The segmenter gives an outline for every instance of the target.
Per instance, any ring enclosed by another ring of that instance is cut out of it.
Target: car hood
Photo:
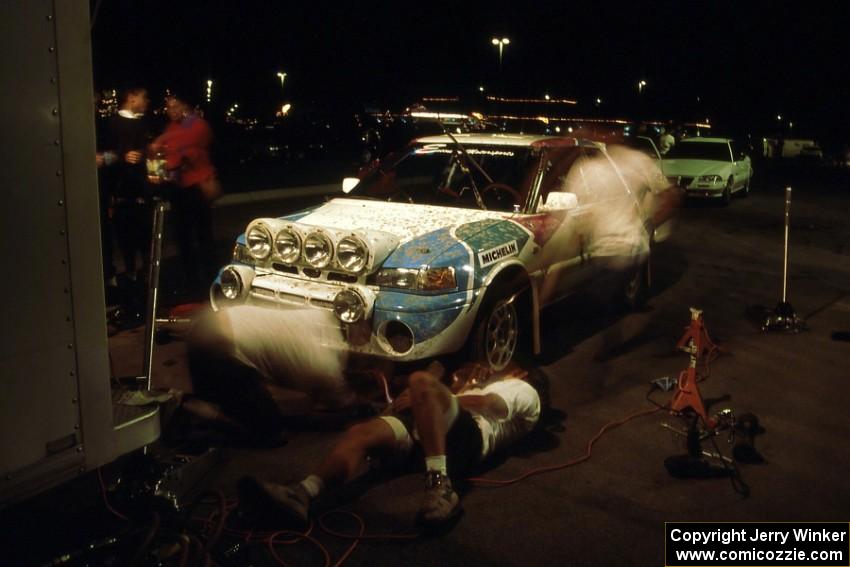
[[[372,269],[376,269],[396,249],[400,252],[395,255],[400,266],[429,264],[459,243],[455,230],[462,226],[464,234],[473,234],[485,230],[494,224],[511,217],[511,213],[469,209],[377,201],[360,199],[337,198],[297,218],[296,224],[336,231],[348,231],[362,235],[373,245],[375,259]]]
[[[478,221],[507,218],[509,213],[402,203],[385,202],[357,199],[336,198],[297,220],[299,224],[343,230],[360,231],[377,230],[395,235],[402,244],[440,229],[451,228]]]
[[[685,159],[670,159],[668,160],[663,160],[663,167],[664,175],[669,177],[682,176],[690,176],[694,177],[702,175],[710,175],[714,174],[723,176],[724,172],[727,172],[732,165],[725,162],[709,160]]]

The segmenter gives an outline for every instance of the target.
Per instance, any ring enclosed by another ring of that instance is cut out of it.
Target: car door
[[[743,151],[740,143],[734,140],[729,140],[729,144],[732,160],[733,190],[744,187],[749,176],[749,162]]]
[[[581,150],[577,148],[556,148],[548,150],[546,157],[548,161],[547,171],[540,185],[540,200],[536,207],[536,213],[525,217],[522,222],[534,235],[535,244],[539,247],[528,263],[529,272],[540,279],[540,304],[546,305],[566,296],[579,289],[588,278],[589,258],[586,253],[588,219],[593,207],[582,196],[572,192],[577,188],[569,174]],[[550,199],[551,192],[557,194]],[[562,204],[569,201],[568,205]]]

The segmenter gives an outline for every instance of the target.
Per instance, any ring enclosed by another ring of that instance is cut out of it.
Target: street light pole
[[[281,84],[281,88],[283,88],[285,77],[286,79],[287,73],[283,72],[277,72],[276,76],[280,79]]]
[[[499,51],[499,69],[500,75],[502,72],[503,50],[505,46],[510,44],[509,38],[492,38],[491,41],[492,45],[497,46]]]

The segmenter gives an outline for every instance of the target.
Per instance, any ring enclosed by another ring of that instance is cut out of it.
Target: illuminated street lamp
[[[642,94],[643,89],[647,86],[647,82],[644,80],[640,80],[637,85],[639,94]]]
[[[206,82],[206,99],[207,103],[211,103],[213,82],[210,78]]]
[[[482,93],[485,91],[485,87],[482,85],[480,86],[479,87],[479,92],[483,92]]]
[[[501,38],[503,39],[496,38],[492,38],[491,41],[492,45],[497,46],[499,51],[499,70],[501,74],[502,69],[503,51],[504,47],[510,44],[509,38]]]
[[[280,80],[281,84],[281,88],[283,88],[285,77],[286,79],[287,73],[283,72],[277,72],[276,75]]]

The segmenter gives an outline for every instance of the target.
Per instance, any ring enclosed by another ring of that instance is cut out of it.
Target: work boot
[[[242,478],[239,484],[240,499],[244,500],[249,507],[263,507],[284,516],[295,529],[307,529],[309,525],[310,496],[300,483],[285,485],[264,481],[251,476]]]
[[[418,517],[418,521],[425,526],[435,526],[445,523],[458,515],[461,511],[461,504],[459,495],[453,489],[451,480],[438,471],[426,471],[425,476],[425,493]]]

